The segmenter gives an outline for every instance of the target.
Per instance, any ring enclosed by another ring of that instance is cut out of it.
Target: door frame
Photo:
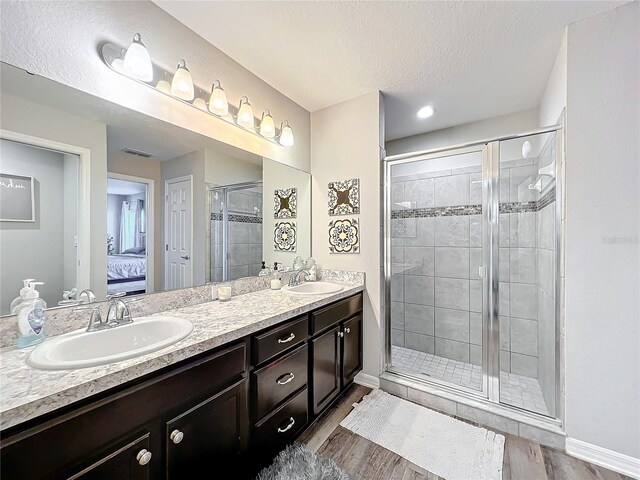
[[[107,172],[107,178],[111,178],[145,184],[146,186],[146,247],[146,293],[150,293],[154,292],[155,280],[155,225],[155,213],[154,209],[155,199],[155,183],[153,179],[112,172]]]
[[[91,281],[92,276],[91,261],[91,156],[91,150],[86,148],[9,130],[0,129],[0,138],[6,140],[74,155],[79,159],[77,212],[76,219],[77,234],[76,283],[77,292],[92,288]],[[106,280],[106,249],[100,250],[96,251],[104,253],[104,276]]]
[[[168,207],[168,190],[170,184],[185,181],[190,181],[190,215],[191,219],[190,223],[191,227],[190,238],[190,261],[192,262],[192,266],[190,270],[190,283],[193,287],[193,266],[194,254],[193,250],[194,242],[194,207],[193,174],[166,179],[164,183],[164,244],[165,246],[163,267],[164,269],[164,291],[169,284],[168,251],[169,216]]]

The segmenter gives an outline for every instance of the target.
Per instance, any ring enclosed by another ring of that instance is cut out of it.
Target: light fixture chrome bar
[[[212,117],[217,118],[257,137],[261,139],[277,145],[282,146],[279,140],[281,132],[274,124],[275,136],[272,138],[262,136],[255,128],[251,129],[245,128],[237,124],[235,120],[238,113],[238,108],[229,103],[229,113],[223,116],[217,115],[194,104],[195,100],[200,99],[206,103],[211,95],[211,88],[204,89],[194,82],[194,102],[187,101],[175,96],[168,92],[156,87],[157,82],[164,81],[170,85],[174,74],[164,69],[152,62],[153,72],[153,80],[149,82],[143,81],[128,75],[123,68],[117,67],[118,63],[122,64],[127,49],[114,43],[104,43],[100,49],[101,58],[108,67],[115,72],[135,82],[146,86],[161,94],[180,102]],[[253,117],[258,123],[254,122],[254,124],[259,125],[259,118]]]

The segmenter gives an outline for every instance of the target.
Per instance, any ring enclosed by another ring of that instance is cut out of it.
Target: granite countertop
[[[192,321],[194,328],[189,336],[173,345],[146,355],[108,365],[72,370],[41,370],[30,367],[26,362],[27,355],[36,347],[21,349],[10,347],[0,348],[0,429],[5,429],[68,405],[188,358],[233,341],[363,290],[365,285],[360,282],[335,282],[344,285],[343,291],[334,294],[320,295],[292,295],[282,291],[263,290],[234,297],[228,302],[212,301],[192,306],[161,312],[155,315],[169,314]]]

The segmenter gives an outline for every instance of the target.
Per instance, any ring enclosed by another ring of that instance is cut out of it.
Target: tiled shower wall
[[[477,271],[482,262],[481,185],[481,166],[392,178],[392,344],[475,364],[481,364],[482,340],[481,316],[482,308],[482,282]],[[500,334],[501,344],[500,361],[502,370],[538,378],[538,287],[536,281],[536,224],[538,193],[528,188],[538,173],[537,159],[523,159],[501,163],[500,178]]]
[[[234,191],[229,194],[229,239],[228,252],[229,276],[228,281],[249,276],[257,276],[261,267],[263,239],[262,204],[262,191],[245,190],[247,191]],[[221,198],[216,199],[211,195],[212,209],[210,226],[211,232],[211,281],[216,282],[222,281],[223,232],[222,227]]]

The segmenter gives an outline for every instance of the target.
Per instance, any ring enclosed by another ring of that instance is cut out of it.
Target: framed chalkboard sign
[[[34,187],[34,181],[33,177],[5,174],[0,173],[0,221],[15,222],[35,222]]]

